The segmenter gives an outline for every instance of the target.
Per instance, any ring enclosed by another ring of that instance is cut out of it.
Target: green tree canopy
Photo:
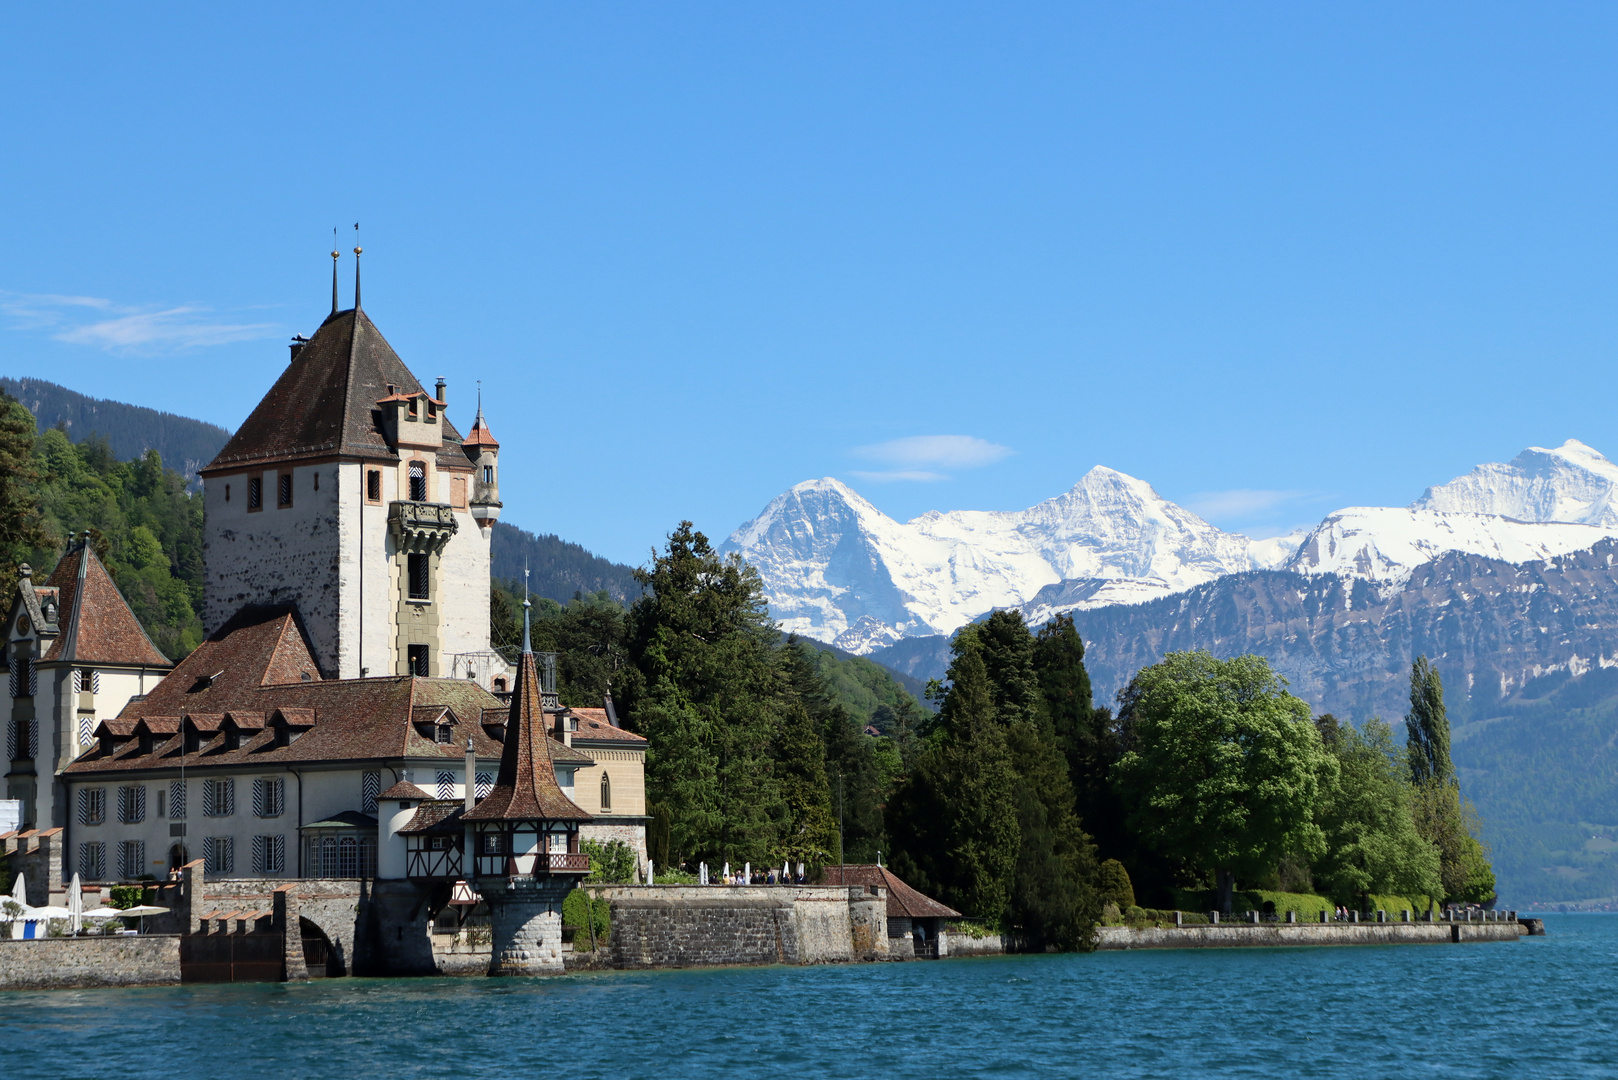
[[[1324,786],[1317,816],[1326,838],[1326,851],[1312,866],[1314,882],[1337,903],[1350,906],[1372,893],[1441,898],[1439,850],[1417,832],[1412,806],[1413,792],[1404,777],[1388,725],[1374,718],[1359,731],[1329,718],[1331,725],[1316,724],[1331,732],[1325,744],[1338,763],[1336,778]]]
[[[1198,869],[1219,876],[1221,909],[1228,910],[1236,876],[1266,872],[1288,853],[1317,857],[1326,845],[1314,815],[1322,783],[1331,781],[1336,762],[1323,749],[1306,704],[1286,692],[1284,682],[1262,657],[1248,655],[1221,662],[1206,652],[1174,653],[1138,673],[1122,696],[1122,720],[1126,750],[1115,769],[1117,785],[1130,808],[1129,825],[1147,844]]]

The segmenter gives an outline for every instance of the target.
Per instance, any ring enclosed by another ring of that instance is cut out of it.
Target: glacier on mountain
[[[1581,442],[1570,440],[1557,449],[1529,448],[1508,463],[1490,463],[1427,491],[1409,507],[1353,507],[1336,511],[1311,530],[1258,541],[1221,530],[1157,494],[1148,483],[1099,465],[1063,494],[1021,511],[932,511],[903,524],[892,519],[840,481],[828,478],[801,483],[774,499],[757,518],[734,531],[722,549],[739,553],[758,569],[780,628],[863,654],[908,637],[947,634],[998,607],[1017,607],[1036,625],[1064,612],[1146,602],[1237,572],[1273,569],[1367,579],[1384,592],[1401,589],[1416,568],[1452,550],[1521,564],[1584,550],[1618,531],[1618,466]]]
[[[774,499],[757,518],[732,533],[723,550],[740,552],[761,573],[774,616],[784,630],[831,642],[850,651],[865,652],[905,637],[949,633],[993,608],[1022,605],[1045,587],[1071,581],[1100,582],[1094,592],[1067,607],[1138,602],[1185,589],[1227,573],[1254,568],[1254,555],[1249,539],[1222,531],[1162,497],[1141,480],[1098,465],[1067,492],[1022,511],[932,511],[905,523],[893,521],[842,482],[829,478],[801,483]],[[1271,547],[1258,554],[1268,561],[1281,549]]]

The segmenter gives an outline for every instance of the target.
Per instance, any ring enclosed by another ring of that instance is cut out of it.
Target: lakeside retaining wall
[[[886,890],[874,887],[754,886],[636,886],[606,885],[583,887],[610,905],[611,925],[607,967],[632,968],[829,963],[887,959]]]
[[[1477,923],[1283,923],[1196,925],[1160,928],[1102,927],[1097,930],[1097,948],[1103,950],[1174,948],[1365,945],[1388,944],[1433,944],[1463,942],[1514,941],[1527,932],[1518,922]]]
[[[178,935],[123,935],[103,937],[71,937],[24,940],[0,939],[0,990],[149,986],[181,983],[180,939]]]

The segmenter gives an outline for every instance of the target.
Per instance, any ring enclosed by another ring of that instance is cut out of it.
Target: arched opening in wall
[[[346,974],[341,954],[318,926],[306,918],[300,918],[299,922],[303,951],[308,974],[311,978],[340,977]]]
[[[600,782],[600,809],[604,812],[610,811],[612,806],[611,795],[611,789],[610,778],[604,770]]]
[[[172,874],[177,872],[189,861],[187,850],[183,844],[175,843],[169,848],[167,869]]]

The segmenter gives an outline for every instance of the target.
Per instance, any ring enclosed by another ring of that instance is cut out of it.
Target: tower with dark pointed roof
[[[173,665],[152,643],[87,540],[71,541],[66,552],[46,582],[38,585],[25,565],[7,616],[4,644],[9,695],[0,700],[6,740],[5,797],[22,801],[24,823],[42,828],[67,825],[65,786],[56,782],[60,772],[87,748],[100,721],[117,715],[131,697],[148,692]]]
[[[428,393],[362,309],[334,310],[307,342],[295,345],[291,362],[211,464],[203,470],[206,504],[206,569],[204,622],[211,633],[247,604],[293,605],[299,613],[323,676],[344,678],[401,674],[476,678],[485,685],[510,670],[488,647],[489,550],[493,518],[482,511],[494,481],[498,447],[482,420],[465,439],[449,419],[443,381]]]
[[[589,870],[588,858],[579,851],[579,827],[592,819],[564,793],[557,781],[529,628],[530,604],[525,601],[523,650],[518,663],[516,685],[505,730],[500,770],[491,792],[461,818],[470,828],[475,884],[490,905],[493,946],[490,975],[520,975],[561,973],[561,900]]]

